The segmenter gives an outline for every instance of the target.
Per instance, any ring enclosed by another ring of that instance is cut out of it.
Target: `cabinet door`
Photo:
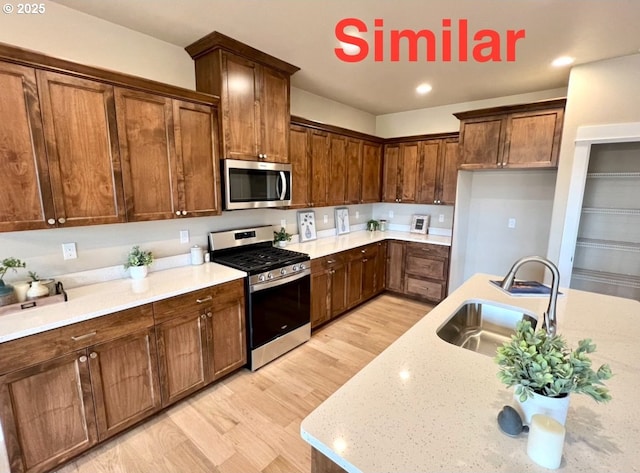
[[[312,131],[310,138],[310,154],[311,176],[311,205],[317,207],[328,206],[327,190],[329,183],[329,138],[326,132]]]
[[[59,225],[70,226],[124,222],[125,216],[120,159],[118,143],[113,87],[101,83],[39,70],[37,76],[39,94],[41,101],[48,159],[56,217]]]
[[[0,62],[0,124],[0,166],[2,170],[0,177],[0,231],[11,231],[49,228],[47,220],[51,218],[55,226],[53,201],[52,200],[41,115],[37,92],[35,71],[31,68]]]
[[[218,125],[217,114],[214,108],[208,106],[174,100],[173,107],[175,142],[180,201],[180,208],[181,216],[204,216],[217,215],[221,213],[218,148]]]
[[[100,441],[121,431],[155,412],[161,408],[161,400],[157,369],[158,365],[154,329],[150,328],[115,340],[91,347],[88,350],[95,404],[98,435]]]
[[[328,205],[341,205],[345,203],[346,187],[347,178],[346,147],[347,139],[342,136],[331,134],[329,138],[330,141],[328,194],[327,195]]]
[[[260,136],[258,101],[259,76],[258,65],[253,62],[224,51],[221,56],[222,64],[222,83],[221,106],[223,129],[223,158],[246,159],[257,160]]]
[[[168,98],[151,94],[124,89],[116,88],[115,93],[119,145],[122,159],[122,169],[127,221],[137,221],[167,219],[173,218],[178,202],[178,191],[177,174],[174,145],[172,101]]]
[[[162,323],[156,326],[158,349],[160,382],[162,395],[162,405],[166,406],[206,385],[208,381],[207,375],[209,368],[206,347],[206,312],[211,310],[209,306],[198,311],[192,310],[180,316]]]
[[[401,203],[412,203],[416,201],[417,193],[418,171],[418,166],[420,154],[420,143],[401,144],[400,157],[400,180],[398,194]]]
[[[351,139],[347,139],[346,148],[346,154],[345,158],[347,170],[346,172],[347,176],[345,203],[350,204],[357,204],[361,202],[361,191],[364,186],[363,179],[364,180],[362,162],[362,142],[359,140]]]
[[[386,289],[397,292],[404,292],[404,287],[403,277],[404,271],[403,267],[404,261],[404,242],[391,240],[387,242],[387,258],[386,281]]]
[[[398,191],[399,181],[398,170],[400,159],[400,145],[386,145],[384,148],[384,160],[383,183],[383,201],[388,202],[398,202]]]
[[[527,112],[511,114],[507,117],[505,144],[502,166],[512,168],[550,168],[557,167],[558,154],[559,150],[564,112],[563,109],[553,109],[534,112]]]
[[[375,143],[363,142],[362,149],[362,170],[361,177],[362,181],[361,196],[361,203],[373,203],[380,202],[382,192],[381,188],[382,178],[382,149],[381,145]]]
[[[378,248],[377,249],[376,275],[375,280],[375,294],[382,292],[385,288],[386,279],[387,257],[387,242],[383,241],[376,244]]]
[[[419,166],[418,195],[417,199],[419,203],[432,204],[436,204],[436,196],[438,172],[438,160],[441,152],[442,140],[431,140],[422,143],[422,149]]]
[[[492,169],[500,166],[502,159],[502,148],[504,129],[504,119],[501,117],[490,117],[462,121],[460,134],[462,169],[477,169],[488,168]]]
[[[312,260],[311,287],[311,325],[312,329],[322,324],[330,319],[331,297],[331,283],[329,270],[324,269],[320,260]]]
[[[363,268],[364,250],[356,249],[349,252],[347,256],[347,300],[346,307],[349,308],[356,305],[362,301],[363,277]]]
[[[366,252],[363,256],[362,263],[362,301],[366,300],[374,296],[377,292],[377,272],[379,263],[378,262],[378,249],[377,245],[370,245],[366,247]]]
[[[0,378],[0,407],[2,415],[2,425],[12,472],[28,473],[49,471],[57,465],[87,449],[97,442],[94,408],[89,367],[85,349],[25,369],[8,374]]]
[[[292,167],[292,204],[289,208],[304,208],[309,206],[310,198],[310,169],[308,151],[308,133],[306,128],[295,125],[290,126],[289,143],[289,157]]]
[[[439,204],[454,205],[455,201],[457,184],[457,178],[459,159],[459,148],[457,140],[452,140],[446,139],[443,144],[440,155],[439,166],[438,190],[436,198]]]
[[[329,274],[330,272],[331,313],[332,318],[344,312],[347,308],[347,293],[348,289],[347,276],[347,267],[345,263],[341,261],[335,263],[330,265]]]
[[[289,76],[267,67],[261,67],[261,84],[259,101],[260,105],[261,125],[261,141],[258,152],[266,155],[265,160],[274,162],[289,163],[288,148],[290,112],[289,107]]]
[[[212,309],[207,312],[207,317],[212,321],[208,326],[208,348],[212,360],[210,374],[212,380],[217,379],[236,369],[245,365],[247,360],[246,347],[245,316],[245,309],[243,295],[221,299],[216,298]]]

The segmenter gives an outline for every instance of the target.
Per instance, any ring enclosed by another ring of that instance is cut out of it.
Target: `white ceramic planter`
[[[137,279],[135,280],[143,279],[147,276],[148,272],[148,267],[146,266],[131,266],[129,269],[131,279]]]
[[[278,241],[277,244],[279,247],[283,248],[287,246],[287,242],[285,241]]]
[[[534,393],[532,398],[527,399],[525,402],[521,402],[518,397],[514,395],[516,402],[524,423],[528,425],[531,423],[531,417],[536,414],[544,414],[558,421],[560,424],[565,425],[570,401],[570,396],[555,398],[544,396]]]

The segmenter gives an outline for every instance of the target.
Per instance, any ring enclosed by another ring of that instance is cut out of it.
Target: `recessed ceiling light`
[[[416,87],[416,91],[420,94],[425,94],[431,91],[432,90],[432,86],[428,84],[424,83]]]
[[[552,61],[552,65],[555,67],[561,67],[569,65],[573,63],[575,59],[571,57],[567,56],[561,56]]]

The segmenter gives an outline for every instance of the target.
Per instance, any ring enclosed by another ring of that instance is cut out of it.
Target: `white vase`
[[[282,240],[277,242],[278,246],[282,248],[286,247],[287,243],[286,241],[282,241]]]
[[[33,281],[30,288],[27,290],[26,294],[27,300],[30,300],[48,296],[49,295],[49,291],[48,287],[42,284],[41,281]]]
[[[129,268],[130,276],[133,279],[143,279],[147,276],[148,272],[148,267],[146,266],[132,266]]]
[[[522,403],[514,393],[514,398],[517,403],[517,407],[522,417],[524,424],[529,425],[531,422],[531,417],[536,414],[544,414],[558,421],[560,424],[565,425],[569,406],[570,398],[569,394],[563,397],[549,397],[534,393],[532,397]]]

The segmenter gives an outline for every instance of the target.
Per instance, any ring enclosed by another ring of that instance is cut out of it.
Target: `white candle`
[[[559,468],[562,456],[565,434],[565,430],[564,426],[554,419],[545,415],[537,414],[532,416],[530,426],[527,447],[527,454],[535,463],[546,468],[553,469]]]

